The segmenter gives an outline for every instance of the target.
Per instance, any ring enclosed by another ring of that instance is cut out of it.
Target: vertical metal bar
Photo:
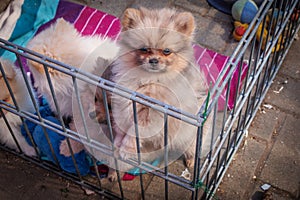
[[[54,89],[50,75],[48,71],[48,66],[44,65],[43,64],[45,74],[47,79],[51,94],[52,98],[53,98],[57,113],[59,120],[60,121],[63,132],[67,133],[64,121],[63,122],[62,116],[60,112],[60,108],[59,108],[55,94]],[[72,160],[74,164],[76,172],[77,173],[79,178],[81,179],[80,171],[79,170],[76,161],[74,157],[74,154],[72,148],[70,148],[70,144],[69,139],[70,138],[66,137],[68,146],[71,154]],[[51,148],[51,152],[53,149],[52,144],[50,144],[49,145]],[[57,160],[55,153],[54,155],[56,159]],[[50,140],[48,141],[51,143]],[[48,138],[48,133],[47,136]]]
[[[244,94],[248,87],[251,82],[251,80],[249,80],[251,76],[253,79],[253,75],[252,77],[251,74],[252,61],[255,48],[255,39],[252,39],[252,42],[249,44],[251,44],[251,48],[249,57],[248,61],[248,65],[247,67],[248,67],[244,81],[244,86],[242,92],[244,97]]]
[[[257,78],[258,76],[258,78],[256,83],[254,95],[255,99],[254,98],[253,106],[256,107],[257,106],[257,102],[261,101],[260,100],[259,91],[259,85],[261,74],[258,74]],[[256,63],[256,67],[258,64],[259,63]]]
[[[282,26],[284,22],[284,19],[285,13],[287,9],[286,9],[288,5],[288,3],[289,2],[285,1],[282,0],[280,4],[279,12],[280,11],[282,11],[278,13],[278,16],[280,20],[280,22],[278,26],[280,28],[278,28],[279,30]],[[278,53],[281,54],[280,56],[282,56],[282,53],[285,51],[286,51],[286,50],[283,45],[283,40],[279,41],[277,41],[277,43],[279,42],[280,44],[280,49],[283,48],[283,51],[281,52]],[[284,34],[284,31],[283,32]]]
[[[269,24],[267,30],[268,28],[267,33],[267,35],[265,39],[266,43],[265,47],[265,51],[263,51],[262,56],[263,57],[265,57],[266,53],[269,50],[266,47],[268,46],[267,44],[271,35],[272,30],[273,28],[272,24],[273,24],[274,17],[273,16],[275,12],[275,8],[276,2],[278,0],[275,0],[272,7],[271,12]],[[274,32],[272,35],[272,37],[271,41],[273,41],[274,36]],[[276,49],[276,45],[274,48]]]
[[[278,10],[278,13],[275,20],[275,26],[277,30],[277,27],[281,27],[281,26],[283,22],[284,21],[280,18],[283,17],[283,11],[281,14],[280,11],[282,11],[283,4],[283,0],[281,0],[280,3]],[[273,57],[278,57],[275,60],[275,65],[274,65],[276,69],[277,63],[277,59],[279,58],[280,52],[281,51],[274,51]],[[275,46],[276,49],[279,44],[280,48],[279,46],[280,50],[282,48],[281,44],[282,45],[279,40],[277,40]],[[274,36],[276,32],[277,31],[275,31]]]
[[[238,81],[236,87],[235,95],[235,99],[234,108],[236,107],[236,103],[239,91],[240,84],[241,80],[242,70],[243,63],[244,53],[241,58],[241,59],[238,69]],[[238,132],[238,130],[235,135],[234,142],[235,143],[234,148],[236,148],[236,139]],[[241,116],[240,116],[238,121],[239,121]]]
[[[201,162],[200,157],[201,159],[202,143],[202,135],[203,127],[201,124],[201,126],[197,128],[196,148],[195,157],[195,162],[193,176],[192,184],[195,188],[196,189],[195,192],[192,193],[192,199],[198,199],[199,192],[199,188],[196,188],[200,180],[200,174]],[[200,121],[202,120],[200,119],[199,119]]]
[[[216,119],[218,107],[218,104],[216,104],[216,106],[214,108],[214,114],[213,125],[213,129],[212,127],[213,131],[211,144],[211,146],[214,141],[214,134],[216,123]],[[219,154],[220,156],[219,152],[216,160],[216,166],[215,177],[214,175],[213,180],[216,180],[217,178],[217,176],[219,168]],[[212,187],[216,187],[216,181],[214,181],[214,186]]]
[[[265,28],[266,26],[266,22],[267,16],[264,16],[262,21],[259,26],[261,26],[260,37],[258,43],[257,58],[259,58],[259,55],[261,55],[261,50],[262,52],[266,51],[267,43],[267,41],[264,41],[264,36],[263,38]],[[257,64],[260,59],[256,59],[256,62]],[[255,72],[256,74],[256,69]]]
[[[13,102],[15,106],[17,111],[20,111],[20,109],[16,100],[14,94],[10,85],[8,81],[5,73],[1,62],[0,63],[0,69],[4,79],[6,85],[11,97]]]
[[[248,87],[249,83],[250,85],[254,77],[254,75],[253,70],[251,73],[252,59],[253,54],[254,56],[255,46],[255,39],[253,39],[252,44],[250,58],[249,57],[250,63],[249,61],[250,65],[248,67],[247,74],[245,82],[245,91],[247,86]],[[252,100],[251,96],[252,90],[251,90],[247,99],[246,108],[246,112],[249,119],[251,119],[252,114],[252,110],[251,108],[253,104],[253,101],[250,100]],[[250,89],[249,87],[248,91]],[[254,64],[255,66],[255,63]]]
[[[235,98],[234,102],[235,100],[234,104],[234,108],[236,108],[237,101],[238,99],[240,86],[242,73],[243,69],[243,67],[244,53],[241,57],[241,59],[238,65],[240,66],[236,66],[238,70],[238,81],[235,87],[236,87],[235,89],[234,100]]]
[[[165,169],[164,167],[165,176],[168,177],[168,116],[165,112],[164,114],[164,155]],[[169,180],[165,179],[165,199],[167,200],[168,198],[168,181]],[[166,105],[166,110],[168,109]]]
[[[84,115],[84,113],[79,90],[76,77],[73,74],[72,78],[74,90],[76,97],[77,102],[79,107],[80,115],[83,123],[85,135],[86,135],[88,143],[89,142],[91,142],[90,135],[89,135],[87,126],[86,121]],[[72,158],[73,161],[75,166],[76,166],[76,170],[80,178],[81,179],[82,179],[79,171],[77,167],[78,167],[74,156],[72,151],[71,152]],[[66,136],[69,148],[71,150],[73,150],[72,149],[70,145],[67,137]],[[76,69],[74,69],[70,70],[74,73],[77,72]],[[92,147],[90,147],[91,152],[94,152]],[[95,169],[96,171],[97,169],[97,165]],[[99,182],[99,183],[101,187],[101,182]],[[94,166],[95,168],[95,164],[94,162]]]
[[[207,173],[205,181],[205,185],[204,194],[205,199],[207,199],[209,195],[209,190],[208,192],[206,188],[209,188],[210,186],[209,182],[210,176],[211,171],[209,170]]]
[[[101,88],[102,95],[103,97],[103,101],[105,109],[107,124],[108,126],[110,139],[112,143],[112,150],[114,153],[115,149],[114,144],[113,145],[114,138],[113,134],[111,121],[109,108],[108,104],[107,95],[105,90]],[[124,194],[120,176],[118,162],[116,158],[114,156],[114,163],[116,167],[117,178],[118,180],[119,189],[120,189],[121,198],[124,199]],[[103,84],[103,83],[104,82],[100,83]]]
[[[43,126],[45,125],[42,125],[42,127],[43,133],[46,139],[50,149],[52,155],[57,166],[60,170],[62,170],[58,160],[55,154],[55,152],[52,145],[49,137],[45,127]],[[37,114],[40,122],[43,124],[44,124],[45,123],[44,120],[41,115],[39,111],[40,110],[37,110]]]
[[[0,63],[0,70],[5,83],[15,106],[17,109],[18,112],[20,110],[17,103],[13,93],[10,85],[8,81],[5,73],[1,62]],[[15,143],[20,152],[22,152],[22,150],[15,136],[7,119],[1,107],[0,106],[1,111],[1,115],[3,118],[8,128],[11,135],[12,136]]]
[[[228,105],[230,95],[231,93],[230,89],[231,85],[232,78],[231,76],[228,80],[227,85],[226,89],[227,87],[226,94],[226,105],[227,103]],[[231,110],[230,113],[232,119],[234,117],[235,109],[235,103],[234,106]],[[232,66],[230,67],[236,67],[234,66],[230,65]],[[227,109],[227,105],[226,106]]]
[[[139,136],[138,121],[137,112],[136,103],[133,99],[132,101],[133,109],[134,122],[136,138],[137,151],[138,157],[138,162],[140,166],[141,164],[141,156],[140,149]],[[145,199],[144,188],[143,184],[142,171],[140,167],[139,169],[140,184],[141,190],[141,198],[144,199]]]
[[[31,99],[31,101],[33,105],[36,112],[38,111],[39,107],[36,100],[37,100],[35,95],[33,94],[32,85],[28,80],[28,77],[24,69],[24,67],[21,60],[20,55],[16,54],[17,61],[19,65],[20,70],[24,79],[26,87]],[[26,125],[25,121],[21,116],[21,120],[27,134],[34,148],[37,155],[39,155],[39,153],[36,145],[32,136],[32,133],[30,133],[27,124]],[[40,159],[40,156],[39,157]]]
[[[17,146],[17,147],[21,153],[22,152],[23,152],[21,148],[17,139],[16,138],[15,134],[13,132],[9,122],[8,121],[2,109],[2,107],[0,107],[0,113],[2,117],[3,118],[6,125],[10,133],[13,138],[14,141]]]
[[[213,112],[214,113],[213,116],[212,121],[211,134],[210,149],[208,157],[209,161],[210,162],[212,158],[214,140],[215,134],[216,118],[216,111],[218,104],[215,104]]]
[[[265,68],[263,77],[260,88],[260,92],[258,93],[262,94],[264,90],[265,91],[268,87],[269,83],[269,79],[272,68],[271,70],[272,65],[271,67],[270,62],[270,58],[271,60],[270,56],[266,58],[267,60],[266,65],[265,63]],[[263,73],[263,72],[264,71],[260,72]],[[276,46],[275,47],[276,49]]]

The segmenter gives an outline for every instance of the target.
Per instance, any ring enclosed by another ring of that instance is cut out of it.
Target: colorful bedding
[[[25,46],[30,39],[37,33],[43,30],[58,19],[56,18],[62,18],[74,24],[75,28],[83,35],[91,35],[100,34],[106,37],[117,39],[120,33],[121,27],[119,19],[111,15],[87,6],[77,4],[62,0],[58,1],[58,0],[49,1],[45,0],[23,0],[23,5],[15,5],[15,12],[10,15],[6,13],[10,18],[6,20],[1,18],[4,18],[8,16],[0,16],[0,27],[2,27],[0,33],[0,37],[20,45]],[[200,68],[204,73],[209,83],[214,84],[229,58],[229,57],[194,44],[195,58]],[[230,93],[227,110],[233,107],[235,99],[234,95],[237,88],[238,78],[238,68],[233,75],[230,86]],[[222,92],[218,102],[218,110],[223,110],[225,107],[226,87]],[[12,53],[6,52],[0,50],[0,56],[13,60],[15,58]],[[244,63],[241,80],[245,77],[246,73],[247,65]],[[1,22],[9,21],[10,23],[6,23],[6,28]],[[13,30],[9,31],[6,29],[12,29],[13,26]],[[15,26],[11,23],[15,23]]]

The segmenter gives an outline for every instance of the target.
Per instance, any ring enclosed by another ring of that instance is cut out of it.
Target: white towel
[[[24,1],[25,0],[13,0],[8,6],[4,12],[0,14],[0,38],[7,40],[8,40],[13,32],[13,31],[18,20],[21,14],[22,9],[22,5]]]

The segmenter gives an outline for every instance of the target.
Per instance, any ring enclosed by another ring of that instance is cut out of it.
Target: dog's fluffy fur
[[[82,36],[75,28],[72,24],[61,18],[56,21],[56,23],[40,33],[29,42],[27,46],[30,49],[54,59],[87,72],[91,72],[95,71],[97,57],[101,57],[110,60],[116,56],[119,49],[116,44],[116,43],[107,38],[103,38],[99,35],[91,36]],[[62,115],[66,117],[72,116],[72,103],[73,85],[71,76],[62,73],[49,67],[48,69],[51,79],[56,97],[58,101],[58,106]],[[43,65],[33,61],[29,61],[29,66],[35,79],[35,85],[38,89],[38,91],[46,97],[52,110],[57,113],[53,98],[45,74]],[[98,71],[105,70],[101,68],[97,68]],[[83,87],[87,84],[80,84],[78,85]],[[84,87],[79,89],[84,90]]]
[[[119,48],[116,43],[108,38],[104,38],[99,35],[91,36],[83,36],[77,31],[73,25],[63,19],[58,19],[54,24],[34,37],[28,44],[28,48],[34,51],[73,67],[78,68],[83,71],[99,75],[103,74],[107,66],[102,65],[102,63],[97,63],[97,59],[111,62],[117,55]],[[54,90],[60,112],[63,117],[72,117],[73,121],[69,124],[71,129],[85,135],[85,132],[77,101],[73,93],[74,89],[72,77],[49,67],[48,70]],[[92,118],[96,118],[100,121],[105,119],[105,115],[102,103],[100,103],[102,98],[101,93],[96,93],[96,87],[77,79],[78,88],[84,112],[84,116],[87,121],[90,137],[101,142],[101,138],[103,131],[95,121],[90,119],[89,112],[95,115],[94,106],[94,100],[99,98],[99,103],[96,102],[97,107],[100,111],[97,116],[92,116]],[[45,96],[49,103],[51,110],[58,114],[49,86],[44,69],[44,65],[30,60],[28,63],[33,74],[38,92]],[[74,140],[69,140],[73,153],[77,153],[85,148],[82,144]],[[70,156],[71,154],[66,140],[63,140],[60,145],[60,153],[66,156]],[[114,171],[112,171],[113,176],[114,176]]]
[[[195,28],[194,19],[191,13],[187,12],[178,12],[172,9],[149,10],[144,8],[138,9],[129,8],[125,12],[121,21],[123,27],[120,44],[120,55],[112,70],[114,82],[125,87],[146,95],[180,109],[189,113],[196,114],[201,105],[205,102],[208,88],[207,84],[194,60],[194,52],[192,47],[193,33]],[[141,158],[145,161],[150,161],[158,157],[164,150],[164,114],[141,104],[137,104],[137,116],[139,132],[140,150],[142,154]],[[117,95],[112,95],[112,110],[114,122],[114,130],[116,134],[114,143],[119,150],[119,155],[123,158],[135,157],[136,149],[135,127],[134,122],[132,101]],[[168,145],[169,150],[178,151],[184,153],[188,167],[193,167],[195,148],[195,140],[197,132],[197,127],[190,125],[172,117],[168,117]],[[207,124],[204,128],[204,138],[207,138],[209,126]],[[208,142],[207,139],[203,142]]]
[[[103,66],[97,66],[96,61],[99,56],[105,59],[111,60],[115,57],[119,49],[116,43],[107,38],[103,38],[99,35],[91,36],[82,36],[75,28],[72,24],[60,18],[51,26],[37,35],[28,43],[27,48],[63,63],[90,73],[97,71],[99,74],[105,70]],[[47,68],[52,83],[60,112],[63,117],[73,117],[73,112],[72,107],[74,102],[72,101],[74,89],[72,77],[49,67]],[[28,64],[33,74],[35,81],[35,86],[42,95],[45,96],[49,103],[51,110],[58,114],[46,76],[43,65],[34,61],[29,60]],[[95,92],[90,90],[87,84],[78,80],[79,94],[93,96]],[[67,156],[69,151],[66,145],[63,145],[61,149],[63,154]],[[74,148],[75,153],[83,149],[82,148]],[[75,124],[71,124],[71,128],[75,128]],[[83,97],[83,99],[91,99],[87,97]],[[88,103],[90,102],[83,101],[83,103]],[[62,144],[66,144],[64,141]]]
[[[26,88],[24,77],[22,75],[20,70],[15,68],[14,64],[8,60],[0,59],[0,61],[9,84],[11,88],[16,101],[20,109],[23,111],[31,112],[31,113],[35,112],[34,106],[30,96],[29,95],[29,89],[33,92],[32,87]],[[21,149],[26,155],[31,156],[35,156],[36,152],[33,147],[28,144],[25,139],[22,135],[20,129],[22,122],[20,117],[10,112],[5,111],[5,109],[2,109],[3,112],[19,145]],[[4,116],[0,116],[0,141],[10,148],[14,149],[18,151],[19,150],[4,120]],[[14,105],[13,101],[6,84],[2,73],[0,71],[0,99],[12,105]],[[30,78],[28,80],[29,84],[30,84]]]

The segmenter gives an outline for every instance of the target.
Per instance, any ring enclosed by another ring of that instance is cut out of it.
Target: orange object
[[[241,39],[248,27],[248,24],[244,24],[238,21],[235,21],[234,24],[235,30],[234,28],[233,36],[235,40],[240,41]]]

